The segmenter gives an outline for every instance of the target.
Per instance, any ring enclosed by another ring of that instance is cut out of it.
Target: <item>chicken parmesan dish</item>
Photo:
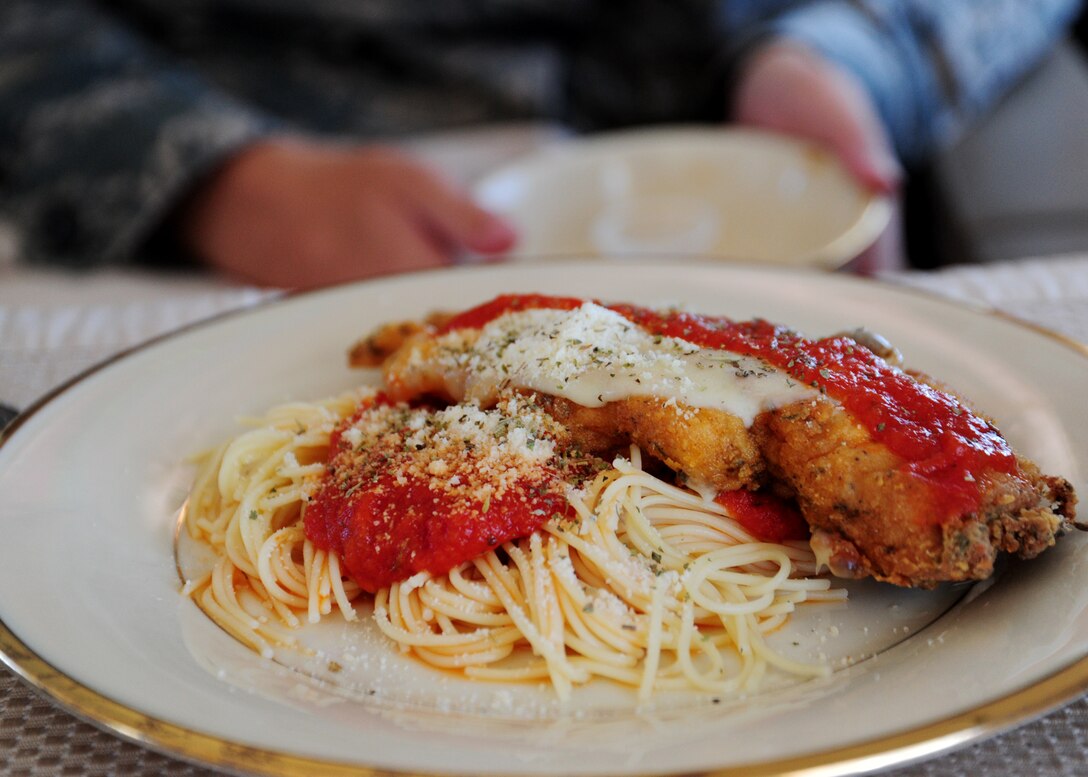
[[[833,578],[865,578],[919,588],[989,578],[1001,553],[1032,559],[1074,525],[1076,498],[1069,483],[1016,454],[991,421],[938,381],[905,368],[896,350],[865,330],[812,340],[780,324],[563,297],[508,294],[463,312],[385,325],[351,350],[352,366],[381,369],[381,382],[328,400],[281,405],[203,458],[184,519],[189,535],[214,549],[219,560],[209,573],[186,582],[185,591],[223,628],[261,653],[293,641],[298,626],[334,613],[350,621],[371,608],[375,625],[400,649],[433,666],[481,679],[550,681],[561,699],[594,676],[633,686],[643,700],[657,690],[690,688],[720,693],[753,691],[769,671],[817,677],[829,667],[792,660],[771,649],[765,639],[803,602],[842,600]]]

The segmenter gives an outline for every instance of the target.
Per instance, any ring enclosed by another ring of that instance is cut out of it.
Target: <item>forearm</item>
[[[784,37],[802,43],[856,76],[864,84],[888,130],[899,156],[908,161],[917,161],[954,137],[963,126],[991,106],[1021,75],[1037,61],[1062,32],[1081,4],[1076,0],[904,0],[894,3],[871,0],[826,0],[792,10],[760,26],[762,35]]]
[[[152,51],[121,26],[86,3],[75,0],[8,0],[0,9],[0,121],[0,214],[15,224],[21,236],[21,255],[30,260],[79,265],[129,260],[146,237],[162,223],[194,184],[240,147],[267,133],[271,125],[266,119],[216,92],[200,79]]]

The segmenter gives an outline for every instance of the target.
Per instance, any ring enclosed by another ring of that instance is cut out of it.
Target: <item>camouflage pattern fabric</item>
[[[769,36],[784,35],[802,41],[857,74],[871,92],[901,155],[908,161],[922,157],[997,99],[1061,33],[1078,9],[1077,0],[736,0],[170,0],[0,0],[0,219],[17,229],[24,259],[78,266],[137,260],[157,253],[143,249],[193,188],[231,153],[259,138],[284,131],[367,141],[495,121],[548,119],[584,132],[662,122],[714,122],[724,120],[730,74],[744,54]]]

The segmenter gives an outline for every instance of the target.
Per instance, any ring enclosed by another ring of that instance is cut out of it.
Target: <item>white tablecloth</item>
[[[38,397],[98,361],[159,334],[220,312],[259,302],[274,292],[235,286],[211,276],[163,276],[114,271],[78,276],[0,268],[0,402],[26,407]],[[0,775],[206,774],[206,769],[180,763],[125,742],[76,720],[19,683],[12,674],[0,668]],[[1001,266],[967,267],[929,274],[907,273],[889,276],[887,280],[944,294],[972,303],[995,307],[1088,343],[1088,255],[1026,261]],[[967,749],[897,771],[902,775],[1082,775],[1088,772],[1088,702],[1082,699],[1038,721]]]

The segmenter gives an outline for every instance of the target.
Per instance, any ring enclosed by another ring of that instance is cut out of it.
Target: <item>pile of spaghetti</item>
[[[388,638],[430,665],[489,680],[550,680],[560,698],[597,675],[636,688],[641,700],[662,689],[698,689],[718,694],[752,692],[771,668],[805,677],[826,674],[827,667],[793,661],[770,649],[765,639],[802,601],[843,599],[846,592],[829,588],[804,538],[759,541],[719,503],[656,477],[636,446],[611,462],[595,460],[566,445],[561,428],[526,397],[513,394],[487,410],[468,404],[440,408],[394,404],[368,388],[323,401],[283,405],[249,422],[251,428],[202,457],[183,523],[190,536],[212,547],[219,560],[207,575],[187,582],[185,590],[222,629],[267,656],[275,645],[297,645],[301,626],[331,615],[353,621],[371,606],[376,624]]]

